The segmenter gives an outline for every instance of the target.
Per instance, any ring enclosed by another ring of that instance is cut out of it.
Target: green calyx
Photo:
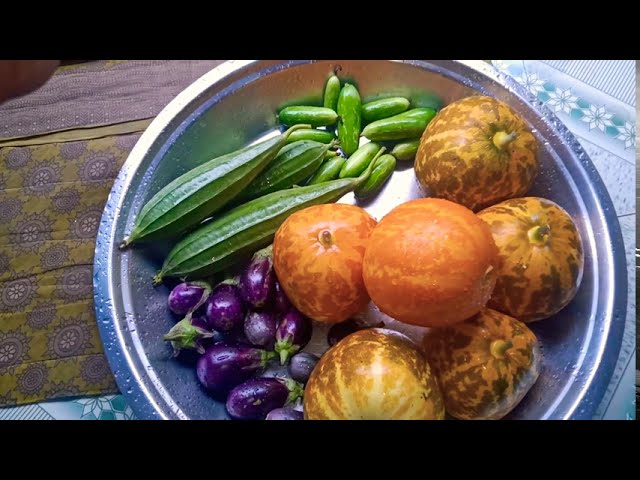
[[[494,134],[492,141],[494,145],[500,150],[504,150],[517,136],[515,132],[509,134],[503,131],[499,131]]]
[[[276,341],[276,344],[274,348],[275,352],[279,355],[280,359],[280,364],[285,365],[291,356],[299,350],[299,346],[293,344],[293,339],[288,339],[286,340]]]
[[[490,351],[493,356],[498,359],[504,358],[505,354],[509,349],[513,347],[513,342],[506,340],[499,339],[492,342],[490,346]]]
[[[264,350],[262,354],[262,366],[266,365],[269,361],[278,357],[277,353],[273,351],[268,351]]]
[[[293,380],[288,378],[288,379],[284,380],[286,385],[289,390],[289,394],[287,398],[287,404],[293,403],[304,396],[304,389],[303,385]]]
[[[273,244],[271,244],[261,249],[254,253],[253,258],[256,259],[260,259],[273,256]]]
[[[168,333],[162,338],[166,341],[170,341],[174,351],[174,356],[177,356],[182,349],[191,349],[196,350],[200,354],[204,353],[204,349],[201,344],[201,340],[213,337],[213,333],[204,330],[191,324],[191,316],[189,313],[185,318],[172,327]]]
[[[538,225],[528,230],[527,236],[530,242],[535,245],[544,245],[548,242],[550,234],[551,229],[549,225],[544,225],[542,226]]]

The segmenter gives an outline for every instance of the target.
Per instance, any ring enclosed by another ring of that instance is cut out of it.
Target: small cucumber
[[[402,113],[396,116],[403,118],[416,118],[421,119],[429,123],[436,115],[437,111],[431,108],[427,107],[421,107],[419,108],[415,108]]]
[[[421,136],[429,122],[435,117],[436,111],[429,108],[417,108],[388,118],[379,120],[371,123],[362,131],[362,135],[374,141],[402,140]]]
[[[307,124],[289,128],[285,133],[259,143],[213,159],[193,169],[172,181],[158,192],[144,205],[136,219],[130,235],[121,243],[120,248],[125,248],[129,245],[137,242],[170,238],[178,235],[195,226],[225,206],[244,190],[272,161],[285,144],[289,135],[299,128],[308,128]]]
[[[391,154],[398,160],[412,160],[415,158],[420,142],[420,137],[415,139],[409,140],[402,142],[396,144],[392,149]]]
[[[362,118],[365,123],[370,123],[374,121],[390,117],[406,111],[410,105],[410,101],[403,97],[393,97],[391,98],[384,98],[367,103],[362,106]]]
[[[354,194],[357,198],[364,199],[370,197],[379,191],[389,179],[392,175],[396,166],[396,158],[390,154],[386,154],[380,156],[375,162],[372,173],[367,181],[357,188],[355,189]]]
[[[238,197],[234,203],[238,204],[273,192],[290,188],[308,178],[320,167],[330,146],[314,141],[302,140],[285,146],[273,161]]]
[[[380,145],[371,141],[370,143],[365,144],[355,151],[349,158],[340,171],[339,178],[351,178],[356,177],[362,173],[368,166],[376,155],[381,149]]]
[[[324,130],[310,129],[300,129],[293,132],[289,136],[287,143],[291,143],[302,140],[309,140],[326,144],[330,144],[336,137],[334,133],[329,131]]]
[[[335,157],[326,161],[316,172],[307,183],[307,185],[313,185],[337,179],[341,169],[347,160],[343,157]]]
[[[367,181],[373,169],[371,164],[359,178],[341,179],[275,192],[251,201],[226,212],[188,235],[173,247],[167,256],[161,269],[154,278],[154,284],[159,284],[167,277],[177,277],[190,279],[207,277],[248,259],[255,252],[271,243],[278,228],[290,215],[308,206],[336,202],[347,193],[357,188]]]
[[[291,106],[285,108],[279,112],[278,116],[279,122],[285,125],[307,124],[313,127],[326,126],[335,124],[338,118],[338,114],[332,109],[322,107],[306,106]]]
[[[346,156],[349,156],[357,150],[359,145],[359,139],[361,128],[361,99],[356,87],[350,84],[345,84],[341,91],[338,99],[337,112],[339,117],[338,122],[338,138],[342,149]]]
[[[323,107],[331,109],[335,111],[337,110],[338,97],[340,93],[341,87],[340,80],[334,73],[328,80],[325,87],[323,102]]]

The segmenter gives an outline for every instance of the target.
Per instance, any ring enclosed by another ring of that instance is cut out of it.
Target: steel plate
[[[543,345],[543,373],[533,388],[508,419],[591,419],[608,385],[619,353],[623,332],[627,295],[625,255],[620,228],[610,197],[596,170],[581,146],[552,112],[512,81],[481,61],[235,61],[222,64],[189,86],[158,115],[134,148],[114,184],[101,221],[95,253],[94,285],[97,319],[107,355],[118,384],[139,419],[228,419],[223,405],[211,399],[199,389],[193,368],[170,358],[170,350],[161,337],[175,323],[166,307],[168,287],[153,287],[150,280],[162,262],[167,246],[159,245],[150,250],[134,248],[123,253],[117,248],[144,203],[166,183],[195,165],[273,133],[276,126],[275,112],[286,103],[320,102],[326,75],[338,64],[343,78],[352,78],[366,101],[377,95],[404,95],[421,106],[440,105],[477,93],[493,96],[509,104],[530,124],[541,145],[540,159],[542,170],[531,194],[549,198],[564,207],[578,223],[585,247],[585,269],[582,284],[575,300],[555,317],[531,325]],[[401,166],[380,195],[364,207],[378,219],[396,205],[420,195],[411,166]],[[322,329],[317,329],[309,350],[325,348]],[[372,307],[366,315],[372,320],[382,315]],[[400,326],[412,336],[421,335],[421,331]],[[352,193],[340,201],[353,202]]]

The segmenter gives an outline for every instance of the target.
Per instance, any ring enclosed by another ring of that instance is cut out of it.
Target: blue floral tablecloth
[[[590,157],[608,189],[621,225],[625,246],[628,280],[627,314],[622,349],[609,387],[596,413],[596,418],[611,419],[635,419],[636,313],[636,268],[635,264],[636,214],[635,186],[637,149],[636,140],[636,61],[590,61],[556,60],[529,61],[513,60],[494,60],[494,66],[512,77],[553,110],[577,138]]]
[[[608,188],[621,224],[625,243],[629,284],[627,314],[623,344],[613,378],[602,402],[595,415],[597,419],[636,419],[635,398],[636,332],[635,243],[636,213],[635,208],[636,142],[636,61],[589,61],[555,60],[530,61],[514,60],[493,60],[494,66],[523,85],[542,102],[548,105],[576,136],[591,158]],[[0,409],[0,419],[72,419],[127,420],[136,418],[121,394],[42,403],[12,408]]]

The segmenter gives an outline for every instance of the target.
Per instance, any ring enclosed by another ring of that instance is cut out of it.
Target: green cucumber
[[[397,160],[413,160],[417,153],[421,138],[417,138],[415,139],[409,140],[395,144],[392,150],[391,153]]]
[[[253,253],[271,243],[278,228],[293,213],[309,206],[336,202],[343,196],[366,182],[373,170],[372,165],[358,178],[342,179],[275,192],[241,205],[225,213],[191,233],[174,246],[166,258],[161,269],[154,278],[154,284],[160,284],[165,277],[195,278],[204,278],[250,258]]]
[[[302,140],[309,140],[318,142],[326,144],[330,144],[336,137],[334,133],[326,130],[308,129],[300,129],[290,134],[287,143],[291,143]]]
[[[335,124],[338,118],[338,114],[333,110],[328,108],[311,106],[292,106],[282,109],[277,116],[281,124],[287,125],[308,124],[312,127],[327,126]]]
[[[323,104],[324,108],[329,108],[336,111],[337,107],[338,99],[340,93],[341,87],[340,81],[338,77],[334,74],[329,77],[329,78],[326,84],[324,93]]]
[[[374,142],[370,142],[362,146],[351,155],[340,171],[339,178],[351,178],[356,177],[362,173],[368,166],[381,149],[380,145]]]
[[[370,123],[374,121],[390,117],[406,111],[410,105],[410,101],[403,97],[393,97],[391,98],[384,98],[367,103],[362,106],[362,118],[365,123]]]
[[[346,156],[349,156],[357,150],[359,145],[359,139],[361,128],[361,99],[356,87],[350,84],[345,84],[340,93],[337,106],[338,120],[338,138],[342,149]]]
[[[437,111],[431,108],[427,107],[418,107],[420,108],[415,108],[402,113],[397,115],[398,117],[405,118],[416,118],[421,119],[427,122],[431,121],[436,115]]]
[[[284,133],[259,143],[213,159],[195,168],[175,179],[157,193],[144,205],[136,219],[130,235],[121,243],[120,248],[124,248],[135,242],[170,238],[179,235],[196,225],[224,207],[245,189],[274,159],[285,144],[289,135],[297,129],[308,128],[308,125],[298,125],[291,128]]]
[[[238,197],[233,203],[236,204],[248,201],[276,191],[288,189],[308,178],[321,166],[327,152],[332,144],[328,145],[313,141],[301,140],[285,146],[271,163]]]
[[[373,166],[373,170],[367,181],[357,188],[355,189],[354,194],[357,198],[362,199],[368,198],[378,192],[391,177],[396,167],[396,158],[390,154],[380,155]]]
[[[313,185],[337,179],[341,170],[347,159],[338,156],[330,159],[325,162],[308,181],[306,185]]]
[[[362,135],[373,141],[379,141],[400,140],[413,138],[421,136],[429,122],[435,117],[436,111],[430,108],[416,108],[389,118],[378,120],[367,125],[362,132]]]

